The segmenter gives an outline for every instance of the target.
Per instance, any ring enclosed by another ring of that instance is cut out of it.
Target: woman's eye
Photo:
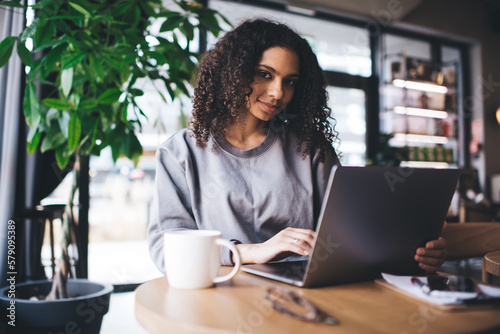
[[[287,80],[287,81],[286,83],[290,86],[295,86],[297,84],[297,80]]]
[[[260,71],[262,72],[258,72],[258,75],[264,78],[269,78],[271,77],[269,73],[267,72]]]

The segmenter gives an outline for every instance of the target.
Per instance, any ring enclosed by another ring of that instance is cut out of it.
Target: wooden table
[[[500,308],[449,312],[443,311],[405,296],[373,282],[367,282],[312,289],[301,289],[286,285],[295,290],[324,310],[340,320],[340,324],[335,326],[311,323],[297,320],[273,310],[270,303],[263,298],[267,287],[280,283],[276,282],[241,272],[232,280],[219,284],[213,288],[198,290],[181,290],[170,288],[165,277],[154,279],[139,286],[136,291],[135,315],[141,325],[151,333],[236,333],[240,334],[263,333],[311,334],[334,333],[459,333],[481,332],[487,330],[500,333]],[[221,270],[227,271],[228,267]]]
[[[483,261],[482,268],[483,268],[482,277],[483,281],[487,283],[491,283],[492,281],[492,275],[499,276],[500,276],[500,251],[494,251],[496,252],[491,252],[487,254],[483,257]]]

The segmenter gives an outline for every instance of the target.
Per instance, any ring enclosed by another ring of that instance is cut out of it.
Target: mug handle
[[[240,255],[236,247],[232,242],[222,239],[218,238],[220,239],[216,239],[215,243],[219,245],[224,246],[230,249],[233,253],[235,255],[236,261],[235,265],[232,271],[228,274],[220,277],[216,277],[214,280],[214,283],[220,283],[228,280],[234,277],[240,269],[241,265],[241,260]]]

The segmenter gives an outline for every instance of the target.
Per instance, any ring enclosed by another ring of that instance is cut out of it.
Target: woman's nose
[[[283,88],[282,84],[280,80],[273,80],[269,85],[267,90],[267,94],[277,100],[281,99],[283,96]]]

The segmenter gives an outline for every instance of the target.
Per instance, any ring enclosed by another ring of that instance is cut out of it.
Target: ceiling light
[[[394,107],[394,112],[398,114],[402,114],[406,115],[417,116],[435,118],[444,119],[448,117],[448,113],[444,111],[433,110],[429,109],[415,108],[399,106],[395,106],[397,107]]]
[[[447,87],[434,84],[418,82],[398,79],[396,79],[392,81],[393,85],[397,87],[415,90],[444,94],[448,92],[448,91]]]
[[[438,136],[421,135],[411,134],[399,133],[395,133],[393,139],[398,141],[409,142],[427,143],[438,144],[446,144],[448,141],[448,137]]]

